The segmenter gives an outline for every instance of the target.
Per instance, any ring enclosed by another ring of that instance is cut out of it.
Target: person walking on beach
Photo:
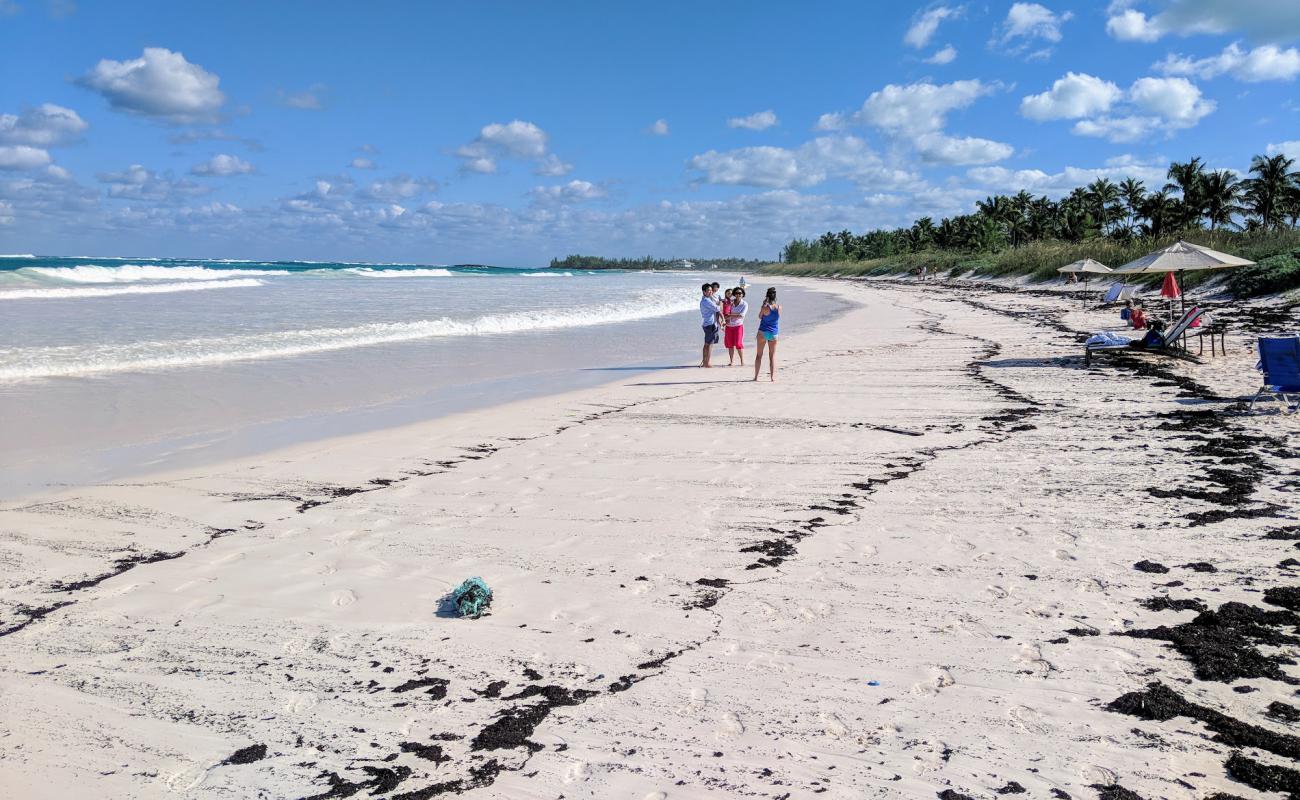
[[[757,381],[760,373],[764,349],[767,348],[769,365],[769,379],[774,383],[776,370],[775,359],[775,353],[779,330],[779,324],[781,309],[777,301],[777,295],[775,287],[769,287],[766,293],[764,301],[759,313],[759,326],[756,349],[754,381]]]
[[[716,286],[705,282],[702,286],[702,297],[700,303],[700,308],[704,338],[702,357],[700,368],[711,368],[711,347],[719,341],[719,325],[721,321],[721,309],[717,300],[714,296]]]
[[[729,366],[734,365],[736,355],[739,355],[740,365],[744,367],[744,347],[743,343],[744,327],[744,318],[748,308],[745,299],[745,291],[743,287],[738,287],[732,290],[732,298],[730,306],[725,315],[725,321],[724,344],[727,350],[729,358]]]

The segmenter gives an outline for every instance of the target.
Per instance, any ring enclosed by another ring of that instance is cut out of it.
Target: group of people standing
[[[749,308],[742,278],[742,285],[729,289],[719,298],[720,283],[703,283],[700,307],[704,337],[704,343],[700,367],[711,368],[712,347],[719,343],[719,333],[730,357],[728,366],[734,366],[738,355],[740,364],[744,367],[744,321]],[[765,349],[768,356],[770,381],[775,381],[775,356],[781,310],[774,286],[767,290],[760,312],[753,381],[758,381]]]

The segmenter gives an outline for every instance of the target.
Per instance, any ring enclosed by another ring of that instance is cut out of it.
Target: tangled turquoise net
[[[477,619],[486,612],[492,601],[492,591],[480,577],[475,576],[467,579],[452,592],[452,600],[455,605],[460,616]]]

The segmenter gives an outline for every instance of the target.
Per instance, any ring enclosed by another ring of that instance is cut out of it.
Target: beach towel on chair
[[[1085,346],[1120,346],[1129,344],[1132,340],[1128,337],[1119,335],[1111,331],[1104,331],[1095,333],[1086,340]]]

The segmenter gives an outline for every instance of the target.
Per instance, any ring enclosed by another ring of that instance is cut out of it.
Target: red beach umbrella
[[[1177,298],[1181,296],[1181,292],[1176,280],[1173,272],[1168,272],[1162,284],[1160,296],[1171,299]]]

